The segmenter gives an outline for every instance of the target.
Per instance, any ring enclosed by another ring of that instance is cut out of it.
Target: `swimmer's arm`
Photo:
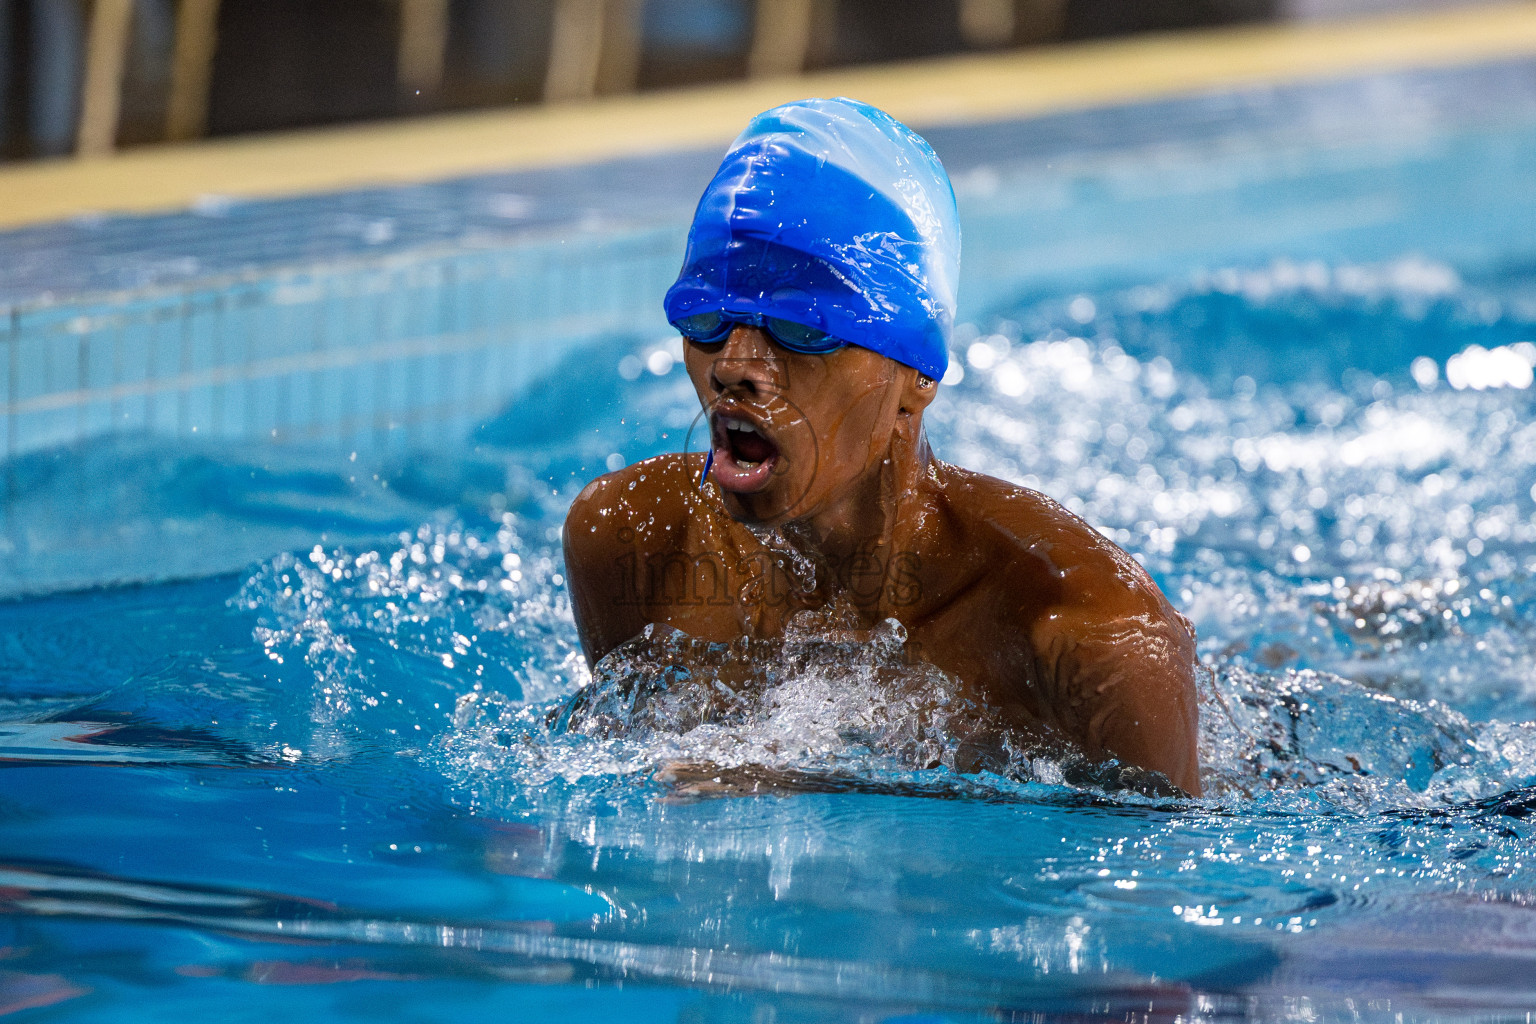
[[[1197,747],[1198,727],[1193,636],[1166,603],[1146,595],[1141,608],[1127,608],[1123,598],[1102,603],[1091,599],[1049,609],[1032,630],[1037,676],[1069,730],[1075,733],[1090,758],[1110,757],[1163,774],[1184,791],[1197,796],[1201,793]]]
[[[570,509],[564,527],[563,540],[568,586],[580,642],[589,666],[626,641],[637,635],[649,621],[635,591],[635,567],[639,554],[633,542],[624,545],[619,539],[622,527],[614,522],[604,477],[584,488]]]
[[[1195,644],[1192,630],[1137,562],[1076,516],[1043,495],[1014,488],[991,500],[988,519],[1013,548],[1004,590],[1020,598],[1013,622],[1030,641],[1029,686],[1039,718],[1074,738],[1091,759],[1111,758],[1163,774],[1185,792],[1200,795]]]

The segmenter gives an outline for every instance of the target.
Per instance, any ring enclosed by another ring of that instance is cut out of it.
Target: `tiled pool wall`
[[[213,199],[178,215],[85,219],[0,235],[0,451],[6,459],[121,433],[336,446],[414,445],[461,439],[572,353],[618,333],[646,341],[665,331],[658,302],[679,265],[689,209],[718,155],[689,152],[600,164],[327,196],[232,204]],[[1536,260],[1536,61],[1526,61],[1226,93],[928,133],[955,178],[966,231],[961,317],[982,318],[1030,294],[1174,278],[1194,270],[1293,259],[1384,261],[1412,252],[1474,273],[1495,262]]]
[[[3,324],[0,444],[7,458],[96,436],[124,432],[371,447],[460,437],[574,350],[604,335],[661,329],[654,299],[676,274],[677,230],[650,229],[527,240],[512,247],[407,253],[308,269],[284,269],[68,302],[14,307]]]

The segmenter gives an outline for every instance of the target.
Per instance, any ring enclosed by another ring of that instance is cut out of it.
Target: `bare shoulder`
[[[564,533],[564,551],[570,596],[582,647],[591,664],[641,630],[647,621],[635,590],[635,559],[656,556],[686,532],[676,528],[688,516],[689,467],[685,456],[667,454],[597,478],[582,490],[568,512]]]
[[[1108,755],[1163,774],[1188,793],[1200,793],[1194,633],[1188,621],[1174,609],[1145,570],[1121,548],[1073,513],[1042,494],[977,474],[961,472],[947,486],[954,513],[992,552],[995,593],[1031,595],[1020,602],[999,602],[1030,642],[1032,671],[1029,675],[1039,714],[1074,736],[1091,759]]]
[[[660,527],[674,525],[687,515],[686,504],[682,499],[691,474],[685,456],[667,453],[594,478],[578,495],[568,510],[565,525],[565,545],[567,561],[603,556],[616,550],[630,548],[661,532]]]
[[[1061,583],[1059,602],[1070,605],[1119,604],[1130,614],[1152,610],[1171,612],[1163,595],[1141,565],[1114,542],[1078,516],[1045,494],[976,472],[952,468],[948,490],[955,513],[969,521],[966,527],[986,536],[1001,556],[998,566],[1002,571],[1044,571]]]

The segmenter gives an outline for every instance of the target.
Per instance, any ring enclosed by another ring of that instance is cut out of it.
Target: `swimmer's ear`
[[[932,401],[938,391],[937,382],[914,368],[902,367],[899,379],[902,389],[901,414],[908,416],[922,413]]]

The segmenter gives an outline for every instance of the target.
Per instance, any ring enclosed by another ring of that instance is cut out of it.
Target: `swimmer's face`
[[[893,439],[903,436],[916,440],[921,414],[935,388],[919,384],[917,371],[867,349],[849,345],[823,355],[798,353],[782,348],[757,327],[739,324],[725,341],[711,346],[685,342],[685,366],[708,417],[714,459],[710,477],[721,489],[728,512],[741,521],[772,525],[813,516],[893,456]]]

